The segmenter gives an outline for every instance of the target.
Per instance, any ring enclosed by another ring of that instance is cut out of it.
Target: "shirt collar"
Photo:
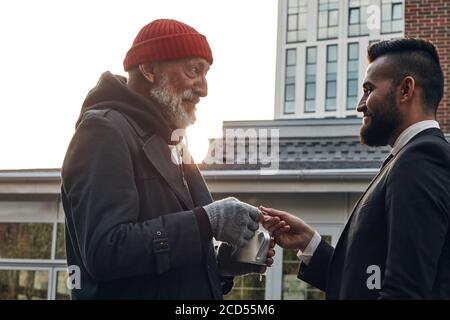
[[[392,149],[391,152],[394,156],[415,136],[421,132],[427,129],[432,128],[436,128],[440,129],[438,122],[434,120],[426,120],[415,123],[404,130],[396,140]]]

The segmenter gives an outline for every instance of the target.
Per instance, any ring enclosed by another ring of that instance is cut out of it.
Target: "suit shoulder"
[[[414,140],[407,144],[403,150],[397,155],[395,162],[393,165],[393,172],[403,171],[405,170],[410,173],[414,172],[414,175],[418,176],[425,175],[433,175],[433,173],[445,176],[450,176],[450,146],[446,140],[439,136],[427,135]]]
[[[441,136],[428,134],[417,138],[413,140],[405,146],[404,150],[400,152],[406,156],[411,157],[420,157],[431,158],[429,157],[437,158],[446,159],[450,160],[450,144]]]

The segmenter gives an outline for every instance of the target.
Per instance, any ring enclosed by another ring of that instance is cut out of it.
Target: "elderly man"
[[[195,121],[196,104],[207,95],[206,75],[213,61],[212,53],[205,37],[186,24],[173,20],[160,19],[152,22],[142,28],[125,57],[124,66],[129,75],[128,79],[105,72],[85,100],[62,169],[62,199],[66,217],[66,243],[68,264],[79,266],[81,274],[81,287],[72,289],[72,299],[220,299],[232,288],[232,276],[252,272],[264,272],[265,267],[234,265],[230,259],[231,251],[229,246],[243,247],[258,229],[259,213],[256,208],[232,198],[214,202],[196,165],[183,162],[178,141],[171,141],[172,132],[177,129],[184,129]],[[212,240],[224,241],[217,258]],[[267,257],[267,264],[272,265],[273,245]]]

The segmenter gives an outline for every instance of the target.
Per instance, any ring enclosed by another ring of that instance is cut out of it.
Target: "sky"
[[[8,0],[0,2],[0,91],[0,169],[60,168],[68,145],[74,132],[74,125],[87,92],[96,84],[101,74],[107,70],[119,75],[127,75],[123,70],[123,59],[139,30],[154,19],[169,18],[185,22],[206,36],[213,52],[214,62],[208,74],[208,94],[197,106],[197,123],[188,129],[188,145],[196,161],[201,160],[208,150],[208,138],[220,137],[222,133],[222,122],[229,120],[252,120],[273,119],[275,83],[277,13],[277,0],[138,0],[88,0],[68,1],[46,0]]]

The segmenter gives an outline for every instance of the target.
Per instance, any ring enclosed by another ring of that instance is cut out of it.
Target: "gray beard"
[[[190,113],[183,107],[182,103],[183,99],[193,99],[193,94],[192,90],[186,90],[179,94],[175,93],[172,86],[169,83],[169,79],[167,74],[163,74],[161,81],[154,86],[149,92],[151,97],[161,106],[161,111],[163,115],[175,129],[184,129],[195,122],[195,115]]]

